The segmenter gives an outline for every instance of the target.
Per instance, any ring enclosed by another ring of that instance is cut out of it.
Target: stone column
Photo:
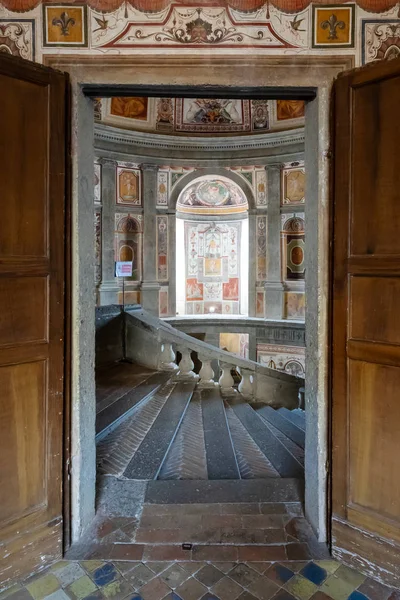
[[[280,201],[280,165],[272,165],[267,167],[268,204],[267,221],[267,280],[265,286],[265,298],[266,306],[265,315],[267,319],[283,319],[283,301],[284,287],[282,283],[281,270],[281,243],[280,234],[281,230]]]
[[[157,221],[156,217],[157,185],[157,165],[151,164],[142,164],[143,194],[143,216],[144,220],[143,233],[143,273],[141,289],[141,303],[143,308],[155,316],[159,316],[159,293],[160,285],[157,279]]]
[[[116,170],[117,162],[106,158],[102,158],[98,160],[102,168],[101,179],[102,226],[102,281],[99,288],[99,295],[100,305],[108,305],[118,302],[118,283],[115,274],[115,263],[114,244],[115,222],[116,190]]]
[[[257,213],[255,209],[249,211],[249,259],[248,282],[248,317],[256,317],[256,292],[257,248]]]

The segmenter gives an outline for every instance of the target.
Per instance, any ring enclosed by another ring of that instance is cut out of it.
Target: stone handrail
[[[217,361],[221,374],[218,382],[223,396],[237,394],[231,372],[234,368],[240,375],[239,391],[244,397],[275,406],[284,406],[288,408],[296,408],[299,404],[299,391],[304,385],[304,379],[277,371],[213,346],[177,330],[167,323],[139,308],[128,309],[125,314],[125,338],[126,358],[155,369],[174,371],[176,379],[199,379],[198,387],[210,387],[215,385],[213,364]],[[193,372],[194,364],[190,355],[194,350],[202,364],[198,375]],[[177,366],[175,349],[183,356]]]

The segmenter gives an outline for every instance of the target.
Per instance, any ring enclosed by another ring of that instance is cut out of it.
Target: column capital
[[[156,172],[159,170],[159,166],[158,164],[150,163],[141,163],[141,165],[140,166],[143,171],[151,171]]]
[[[97,162],[104,167],[104,166],[108,167],[113,167],[113,168],[117,167],[117,161],[109,158],[104,157],[100,157]]]

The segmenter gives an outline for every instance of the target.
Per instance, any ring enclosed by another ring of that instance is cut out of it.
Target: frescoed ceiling
[[[177,204],[177,211],[182,212],[196,214],[230,214],[244,212],[248,210],[248,201],[240,187],[227,178],[223,177],[216,178],[215,176],[203,176],[190,183],[180,194]]]
[[[225,7],[242,12],[249,13],[258,11],[268,3],[276,7],[277,9],[287,13],[294,13],[302,11],[311,4],[311,0],[267,0],[222,0],[213,0],[213,2],[205,0],[89,0],[85,3],[91,8],[101,12],[111,12],[116,10],[125,4],[129,4],[132,8],[145,13],[156,13],[168,9],[172,4],[198,7],[215,6]],[[362,8],[371,12],[383,12],[397,5],[397,0],[357,0],[357,4]],[[0,4],[2,4],[9,10],[16,12],[23,12],[31,10],[45,1],[41,0],[1,0]],[[325,5],[334,4],[344,4],[344,1],[332,1],[320,0],[312,3]],[[75,0],[64,0],[64,4],[75,4]]]
[[[97,99],[95,107],[95,120],[116,127],[154,133],[191,136],[222,136],[269,133],[275,131],[292,129],[304,126],[304,102],[289,100],[187,99],[128,97],[115,97],[107,99]]]

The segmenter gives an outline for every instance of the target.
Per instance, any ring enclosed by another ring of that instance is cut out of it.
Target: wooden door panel
[[[398,192],[393,183],[400,169],[400,154],[398,150],[398,142],[400,134],[400,120],[393,118],[398,112],[400,104],[400,89],[398,76],[353,89],[352,98],[353,129],[352,134],[352,171],[351,240],[351,255],[383,255],[400,254],[400,212],[398,208]],[[391,160],[386,158],[391,154]]]
[[[22,277],[18,278],[4,276],[1,281],[0,296],[0,305],[2,309],[0,316],[0,348],[10,345],[15,345],[31,342],[43,342],[48,340],[48,277]]]
[[[400,390],[400,368],[396,367],[351,360],[349,364],[349,394],[352,399],[349,418],[349,436],[350,476],[349,503],[376,512],[379,518],[399,519],[400,511],[400,479],[398,475],[399,464],[398,455],[391,452],[398,442],[398,425],[400,421],[400,402],[398,402],[398,390]]]
[[[350,298],[349,339],[377,342],[400,345],[400,314],[398,310],[400,295],[400,277],[374,277],[359,276],[350,278]]]
[[[2,184],[2,217],[0,221],[0,583],[25,574],[43,563],[43,555],[49,561],[62,555],[62,498],[63,450],[65,307],[65,186],[66,103],[67,79],[65,75],[0,53],[0,118],[2,137],[0,148],[0,164]]]
[[[391,559],[393,553],[400,555],[400,470],[397,462],[400,452],[400,308],[400,154],[397,149],[400,129],[400,60],[394,60],[392,64],[382,63],[345,74],[335,82],[335,133],[333,275],[332,422],[332,542],[334,555],[392,585],[400,581],[400,560]]]
[[[0,523],[4,526],[15,518],[34,512],[46,502],[45,477],[47,456],[45,451],[47,402],[46,385],[46,361],[36,361],[34,362],[0,367],[0,437],[4,446],[9,450],[0,454]]]
[[[7,257],[27,256],[36,257],[48,255],[47,228],[42,226],[47,224],[48,184],[48,154],[49,150],[48,127],[48,113],[49,91],[48,86],[29,81],[13,80],[13,94],[0,94],[0,114],[6,116],[12,129],[3,141],[5,151],[2,154],[2,170],[7,176],[7,202],[2,202],[2,218],[0,222],[0,254],[3,259]],[[9,77],[3,74],[0,78],[0,90],[9,88]],[[29,160],[20,160],[23,152],[29,153]]]

